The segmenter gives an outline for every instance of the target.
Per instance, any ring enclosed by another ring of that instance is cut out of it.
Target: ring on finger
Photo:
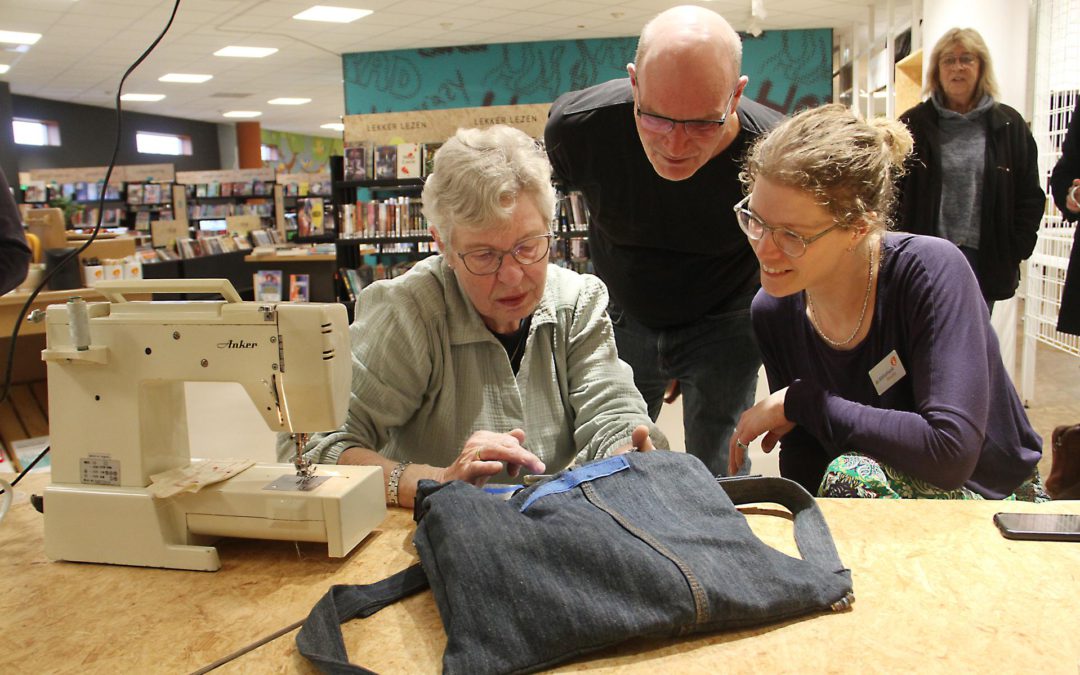
[[[744,443],[740,440],[736,438],[736,443],[737,447],[738,447],[744,451],[748,451],[749,449],[748,445]]]
[[[480,457],[481,450],[480,448],[477,448],[475,452],[475,461],[485,461]]]

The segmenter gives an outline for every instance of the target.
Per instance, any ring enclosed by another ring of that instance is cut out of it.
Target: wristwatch
[[[399,487],[400,479],[406,467],[413,462],[403,461],[398,464],[391,470],[388,481],[387,492],[387,502],[389,506],[399,506]]]

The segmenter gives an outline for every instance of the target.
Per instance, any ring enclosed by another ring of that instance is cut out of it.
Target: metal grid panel
[[[1080,93],[1080,0],[1039,0],[1038,9],[1035,103],[1033,131],[1039,150],[1039,166],[1044,178],[1044,186],[1049,194],[1049,176],[1060,155],[1060,150],[1077,97]],[[1027,264],[1026,275],[1022,393],[1024,399],[1029,400],[1034,393],[1035,343],[1041,342],[1080,357],[1080,337],[1055,331],[1064,281],[1076,226],[1063,220],[1052,199],[1048,199],[1035,251]]]

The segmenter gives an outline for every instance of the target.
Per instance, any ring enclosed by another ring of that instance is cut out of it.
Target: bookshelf
[[[332,241],[338,229],[336,223],[340,222],[333,206],[330,173],[277,174],[274,191],[275,225],[283,241],[311,242]],[[322,214],[320,223],[315,218],[318,214]]]
[[[234,216],[251,215],[260,218],[263,227],[273,227],[275,223],[275,173],[273,169],[263,169],[177,172],[176,182],[186,187],[187,215],[197,237],[223,235],[227,230],[227,219]]]
[[[174,195],[171,189],[175,171],[172,164],[155,164],[151,165],[122,165],[114,167],[107,187],[104,181],[107,167],[52,168],[29,171],[21,186],[21,203],[34,208],[49,206],[55,203],[65,209],[67,225],[73,228],[88,228],[96,226],[101,208],[103,227],[147,230],[157,211],[170,212]],[[154,203],[145,198],[145,186],[155,186],[150,191],[159,195]]]

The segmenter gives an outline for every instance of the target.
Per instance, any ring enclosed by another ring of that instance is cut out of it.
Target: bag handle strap
[[[374,614],[383,608],[427,588],[429,583],[421,565],[417,563],[381,581],[366,585],[334,585],[315,605],[296,637],[298,651],[317,666],[322,672],[337,675],[374,675],[373,671],[350,663],[341,630],[341,623],[357,617],[365,618]]]
[[[735,505],[759,502],[777,503],[789,510],[794,515],[794,536],[797,547],[803,559],[825,569],[839,572],[846,569],[841,561],[823,514],[813,496],[797,482],[779,477],[737,476],[733,477],[718,477],[717,481]]]

